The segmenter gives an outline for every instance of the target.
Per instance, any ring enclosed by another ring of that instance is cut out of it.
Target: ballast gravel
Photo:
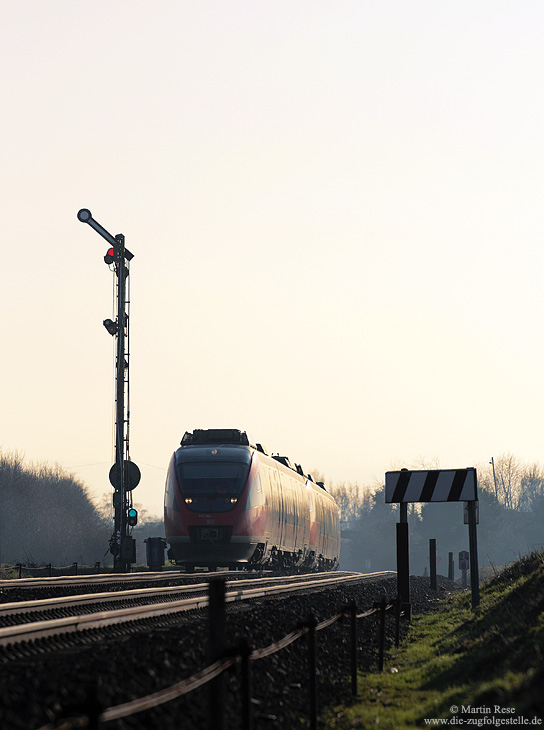
[[[138,632],[90,637],[86,645],[71,646],[68,638],[64,649],[11,659],[0,666],[0,727],[10,730],[36,730],[50,723],[54,728],[69,717],[95,717],[101,710],[148,695],[188,677],[207,666],[208,623],[207,612],[202,611],[145,626]],[[226,605],[226,645],[236,647],[245,639],[253,649],[265,647],[298,628],[311,614],[318,623],[332,616],[355,600],[360,613],[384,599],[393,599],[396,594],[396,577],[391,577],[295,596]],[[303,636],[280,652],[251,663],[253,685],[252,704],[255,730],[309,728],[308,637]],[[319,712],[331,706],[350,702],[350,629],[348,618],[316,633],[317,700]],[[106,730],[207,730],[209,726],[209,707],[217,700],[211,683],[185,696],[152,709],[101,725]],[[459,589],[455,584],[439,576],[437,591],[431,591],[428,578],[411,577],[411,600],[414,613],[434,610],[439,600]],[[378,656],[378,614],[358,620],[358,667],[364,670],[376,668]],[[226,729],[241,728],[241,670],[238,664],[226,671]],[[388,646],[394,641],[395,623],[392,611],[385,622]]]

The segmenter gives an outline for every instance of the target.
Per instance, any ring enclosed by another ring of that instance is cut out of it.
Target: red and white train
[[[338,508],[332,496],[297,464],[293,469],[286,457],[268,455],[260,444],[251,445],[245,432],[233,429],[212,429],[186,433],[170,462],[165,489],[165,534],[170,546],[169,557],[190,572],[197,566],[207,567],[296,569],[305,570],[333,570],[339,565],[340,531]]]

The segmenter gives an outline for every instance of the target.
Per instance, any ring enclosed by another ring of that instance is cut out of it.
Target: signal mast
[[[109,479],[115,491],[113,496],[114,516],[114,531],[110,540],[110,550],[114,559],[114,572],[130,572],[130,564],[136,562],[135,540],[129,533],[129,528],[137,524],[137,512],[132,505],[132,491],[140,481],[140,471],[136,464],[129,459],[129,420],[130,416],[129,395],[129,312],[130,300],[126,297],[130,262],[134,256],[125,246],[125,238],[123,234],[118,234],[114,237],[92,218],[91,212],[87,209],[81,209],[76,216],[80,221],[88,224],[104,238],[110,245],[104,257],[105,263],[112,268],[116,282],[117,315],[115,320],[105,319],[102,323],[110,335],[116,338],[115,379],[115,396],[116,414],[114,443],[115,447],[115,462],[109,471]]]

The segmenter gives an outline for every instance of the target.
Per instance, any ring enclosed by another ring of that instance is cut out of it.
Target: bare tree
[[[521,484],[524,473],[524,466],[520,459],[511,453],[507,453],[500,456],[494,463],[494,488],[495,494],[499,501],[509,510],[517,510],[519,507],[522,489]]]
[[[345,524],[352,523],[361,518],[363,511],[369,511],[371,508],[372,501],[370,488],[366,487],[360,488],[359,485],[351,483],[342,483],[330,489],[332,495],[335,499],[340,510],[341,522]]]

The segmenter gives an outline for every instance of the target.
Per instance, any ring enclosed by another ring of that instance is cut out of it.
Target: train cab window
[[[182,499],[186,506],[193,511],[220,512],[227,511],[235,507],[246,483],[249,467],[247,463],[230,462],[186,462],[178,465],[180,486],[182,494]]]

